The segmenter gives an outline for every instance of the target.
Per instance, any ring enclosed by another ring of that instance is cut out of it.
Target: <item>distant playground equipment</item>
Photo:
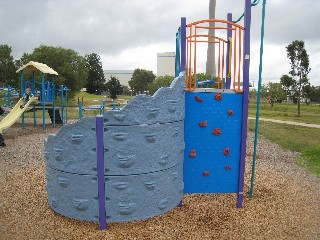
[[[20,94],[15,90],[17,89],[13,88],[9,85],[5,88],[1,89],[4,94],[5,94],[3,98],[1,99],[5,101],[5,105],[1,107],[4,107],[11,108],[12,102],[13,104],[12,100],[20,97]]]
[[[102,115],[104,114],[107,107],[111,107],[112,110],[120,110],[120,103],[114,102],[110,103],[106,103],[106,100],[101,100],[101,105],[94,105],[84,106],[84,102],[83,97],[78,97],[78,103],[79,115],[79,119],[80,121],[83,117],[83,112],[88,111],[90,111],[99,110],[99,114]]]
[[[162,214],[177,206],[181,206],[184,193],[237,193],[236,207],[243,207],[248,108],[251,6],[257,4],[259,0],[252,2],[245,0],[244,26],[232,22],[232,15],[228,13],[228,21],[214,19],[202,20],[187,24],[185,18],[181,18],[181,26],[177,34],[176,77],[169,88],[160,88],[153,96],[137,95],[121,110],[110,110],[99,116],[84,118],[76,123],[64,126],[56,135],[49,135],[45,144],[46,171],[48,199],[50,207],[58,213],[75,219],[100,222],[100,229],[106,229],[106,222],[123,222],[144,219]],[[207,84],[213,84],[210,80],[203,82],[197,81],[197,45],[202,43],[218,45],[217,64],[217,88],[207,88]],[[209,28],[214,28],[220,35],[214,36],[206,34]]]
[[[78,97],[78,101],[79,115],[79,119],[80,121],[83,117],[83,112],[86,111],[99,110],[99,115],[104,114],[106,105],[106,101],[104,100],[101,101],[101,105],[96,105],[84,106],[84,104],[83,97]]]
[[[67,93],[69,89],[63,86],[56,90],[54,75],[55,77],[58,73],[46,65],[41,63],[31,61],[17,70],[20,74],[20,99],[9,113],[0,123],[0,135],[4,129],[8,128],[16,122],[21,116],[22,122],[22,128],[25,128],[25,118],[24,113],[28,111],[33,111],[33,116],[34,126],[36,126],[36,111],[41,110],[42,112],[42,122],[43,130],[47,129],[46,128],[45,112],[47,109],[54,128],[58,124],[62,124],[67,123],[68,94]],[[8,106],[12,104],[11,98],[13,94],[10,86],[8,86],[6,95]],[[25,102],[26,88],[31,89],[32,96],[27,103]],[[55,105],[55,97],[58,90],[60,97],[60,111]],[[35,71],[40,71],[41,75],[41,81],[39,84],[35,79]],[[28,81],[24,81],[24,74],[30,74],[33,78]],[[45,74],[51,75],[52,77],[51,81],[45,81]],[[1,137],[3,139],[2,134]]]

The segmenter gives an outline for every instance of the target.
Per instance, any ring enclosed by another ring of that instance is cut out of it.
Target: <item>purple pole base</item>
[[[238,193],[237,196],[237,200],[236,207],[238,208],[242,208],[243,206],[243,202],[244,194],[242,193]]]

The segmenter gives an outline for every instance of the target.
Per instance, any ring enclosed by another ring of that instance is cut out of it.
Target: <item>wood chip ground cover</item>
[[[295,164],[298,153],[284,151],[276,145],[264,139],[259,139],[259,143],[255,186],[253,199],[249,200],[249,191],[253,141],[253,133],[249,132],[246,172],[246,179],[244,207],[240,210],[235,207],[236,198],[235,194],[229,195],[185,195],[183,201],[183,207],[178,207],[160,216],[145,220],[127,223],[110,223],[108,231],[100,231],[98,223],[83,222],[64,217],[53,212],[48,205],[45,184],[44,139],[48,134],[57,132],[58,129],[53,129],[49,126],[46,131],[42,131],[41,127],[35,128],[29,124],[23,129],[17,124],[3,132],[7,146],[0,149],[0,239],[109,239],[213,239],[320,239],[320,180]]]

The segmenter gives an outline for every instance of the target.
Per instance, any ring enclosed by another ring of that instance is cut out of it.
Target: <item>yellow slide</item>
[[[23,103],[24,102],[24,98],[21,98],[10,112],[0,123],[0,132],[1,134],[4,129],[8,128],[16,122],[25,110],[27,110],[29,106],[32,102],[37,101],[38,99],[37,97],[33,97],[29,99],[29,100],[22,109],[20,107]]]

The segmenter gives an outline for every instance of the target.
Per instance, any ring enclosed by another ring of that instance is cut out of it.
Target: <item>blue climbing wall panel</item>
[[[243,94],[236,93],[230,90],[204,89],[208,92],[186,92],[185,133],[185,142],[184,179],[185,193],[234,193],[238,191],[241,134],[242,116],[242,108]]]

